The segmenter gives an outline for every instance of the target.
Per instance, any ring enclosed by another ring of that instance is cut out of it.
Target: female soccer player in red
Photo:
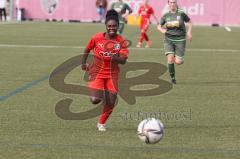
[[[100,33],[95,34],[90,40],[87,45],[85,49],[82,61],[82,70],[88,71],[89,75],[89,80],[88,85],[90,92],[90,99],[93,104],[97,104],[103,101],[104,106],[98,122],[97,127],[99,131],[106,131],[105,125],[106,121],[112,112],[116,102],[118,89],[118,84],[119,64],[125,64],[128,57],[128,50],[126,47],[122,47],[121,43],[124,39],[119,35],[117,34],[119,23],[118,13],[114,10],[109,10],[106,15],[105,26],[106,24],[106,32]],[[88,65],[87,60],[89,54],[92,49],[93,51],[93,64],[90,66]]]
[[[147,44],[146,44],[145,48],[149,48],[151,44],[151,42],[148,37],[146,33],[149,27],[151,14],[153,16],[157,24],[158,24],[158,21],[156,16],[155,16],[153,8],[148,4],[148,0],[144,0],[144,4],[141,6],[140,7],[138,11],[138,15],[142,16],[141,17],[140,26],[141,33],[140,36],[139,41],[136,47],[141,47],[143,40],[147,40],[146,41]]]

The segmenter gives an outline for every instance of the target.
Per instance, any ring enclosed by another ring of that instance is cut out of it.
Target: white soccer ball
[[[146,119],[140,122],[138,126],[138,136],[140,140],[148,144],[154,144],[158,142],[162,139],[164,130],[164,126],[162,122],[158,119],[152,118],[148,118],[150,119]]]

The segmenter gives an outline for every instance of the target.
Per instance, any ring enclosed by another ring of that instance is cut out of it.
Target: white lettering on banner
[[[25,19],[41,19],[39,20],[51,19],[67,21],[74,20],[79,20],[85,22],[91,22],[99,19],[95,4],[96,0],[12,0],[16,8],[22,8],[26,11],[24,15]],[[239,26],[240,22],[240,17],[239,19],[240,11],[240,6],[239,4],[240,0],[217,0],[217,4],[215,0],[180,0],[179,3],[180,8],[183,8],[193,21],[195,25],[210,25],[213,23],[219,24],[227,26]],[[150,0],[149,3],[153,8],[157,17],[160,18],[162,14],[168,10],[167,0]],[[144,0],[122,0],[128,3],[133,10],[133,14],[136,14],[139,7]],[[112,1],[119,1],[117,0],[108,0],[108,2],[109,9]],[[18,12],[14,12],[12,16],[17,17]],[[152,17],[152,22],[155,22]]]
[[[187,14],[192,15],[198,15],[203,16],[204,14],[204,4],[202,4],[196,3],[195,5],[187,7],[184,7],[182,8]]]
[[[191,6],[185,7],[187,6],[183,6],[181,7],[180,5],[180,8],[184,10],[184,12],[188,14],[189,15],[198,15],[203,16],[205,11],[204,8],[204,4],[202,3],[197,3]],[[168,5],[167,3],[163,9],[162,14],[163,14],[169,11],[168,6]]]

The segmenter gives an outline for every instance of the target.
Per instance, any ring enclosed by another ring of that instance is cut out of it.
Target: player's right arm
[[[88,69],[87,59],[90,52],[90,51],[94,49],[96,45],[95,44],[95,36],[93,36],[89,41],[85,49],[84,48],[84,53],[82,59],[82,65],[81,66],[82,70],[87,71]]]
[[[127,19],[128,15],[129,15],[134,12],[133,11],[126,3],[125,5],[125,13],[123,14],[122,15],[123,18]]]
[[[81,66],[82,70],[87,71],[88,69],[87,59],[89,54],[91,50],[89,48],[85,48],[84,53],[82,57],[82,62]]]

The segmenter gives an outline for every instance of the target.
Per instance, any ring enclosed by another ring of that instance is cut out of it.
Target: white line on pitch
[[[50,45],[24,45],[8,44],[0,44],[0,49],[1,47],[4,48],[2,47],[13,48],[57,48],[74,49],[82,49],[86,47],[84,46],[66,46]],[[194,49],[187,49],[187,51],[198,52],[235,52],[239,53],[240,51],[240,50],[234,49],[203,49],[198,48]],[[163,50],[163,48],[139,48],[131,47],[128,49],[133,50]]]
[[[226,26],[225,25],[225,29],[229,32],[231,32],[232,31],[230,27]]]

